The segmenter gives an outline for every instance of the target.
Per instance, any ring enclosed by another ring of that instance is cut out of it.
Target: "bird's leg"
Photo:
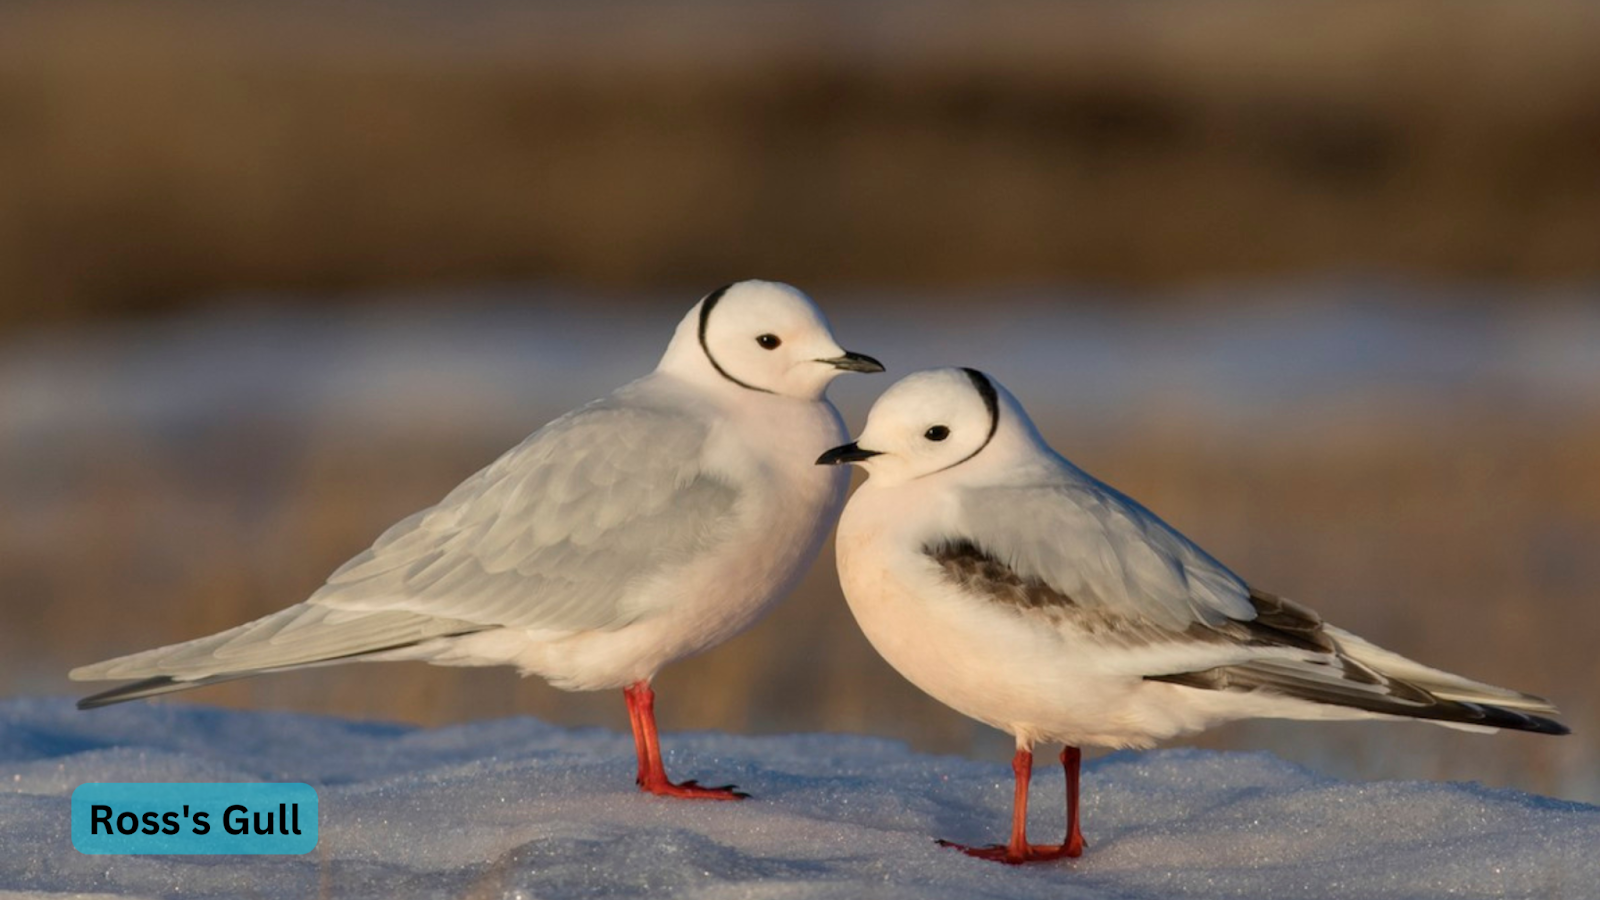
[[[1012,764],[1014,776],[1013,818],[1010,839],[1007,844],[971,847],[940,840],[940,845],[953,847],[975,857],[1014,865],[1028,862],[1053,860],[1080,855],[1082,847],[1081,837],[1073,844],[1070,834],[1076,833],[1076,767],[1068,768],[1069,823],[1069,840],[1061,845],[1033,845],[1028,843],[1026,836],[1028,793],[1031,780],[1032,760],[1031,746],[1018,746]],[[1062,759],[1066,762],[1068,753],[1064,749]],[[1069,748],[1076,755],[1076,748]]]
[[[645,738],[643,718],[640,711],[639,684],[634,684],[624,689],[624,693],[634,740],[638,765],[636,784],[643,788],[647,781],[650,771],[648,746]],[[650,690],[646,685],[645,690]]]
[[[1019,744],[1013,757],[1012,766],[1014,778],[1013,818],[1010,840],[1006,845],[968,846],[942,840],[938,841],[939,845],[952,847],[974,857],[1013,864],[1027,861],[1029,847],[1026,840],[1026,826],[1028,791],[1031,779],[1032,759],[1031,747]]]
[[[1028,794],[1031,781],[1031,773],[1033,760],[1031,750],[1018,748],[1014,755],[1012,765],[1014,776],[1013,818],[1010,839],[1005,849],[1004,860],[1009,863],[1016,863],[1026,861],[1030,849],[1026,837]]]
[[[638,784],[642,791],[662,796],[698,799],[729,800],[745,799],[748,795],[734,789],[731,785],[720,787],[704,787],[692,780],[677,784],[671,783],[665,772],[654,713],[654,694],[647,681],[640,680],[625,689],[639,760]]]
[[[1064,746],[1060,758],[1065,772],[1066,790],[1067,829],[1065,839],[1060,848],[1062,856],[1079,857],[1084,849],[1084,841],[1080,830],[1079,817],[1079,795],[1081,756],[1080,748],[1072,746]]]

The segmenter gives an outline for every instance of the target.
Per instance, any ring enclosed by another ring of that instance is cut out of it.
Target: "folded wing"
[[[944,543],[969,541],[1025,583],[1047,585],[1086,617],[1120,621],[1131,628],[1153,634],[1181,633],[1195,625],[1220,625],[1230,620],[1249,620],[1256,616],[1244,581],[1134,500],[1080,472],[1075,477],[1036,484],[963,490],[954,534],[944,536]]]
[[[1263,692],[1388,715],[1426,719],[1466,728],[1505,728],[1555,734],[1568,733],[1549,701],[1429,668],[1322,622],[1315,612],[1290,601],[1252,588],[1193,543],[1136,502],[1079,471],[1061,481],[1015,487],[970,489],[962,495],[957,526],[923,548],[945,577],[965,587],[968,594],[1017,610],[1019,614],[1048,618],[1065,631],[1123,649],[1126,663],[1140,667],[1144,679],[1215,691]]]
[[[702,466],[710,428],[702,418],[613,395],[553,421],[458,487],[439,503],[392,526],[371,547],[339,568],[306,602],[219,634],[75,669],[69,675],[76,680],[151,678],[167,691],[210,681],[385,653],[434,639],[506,627],[551,634],[616,629],[646,613],[630,588],[690,560],[721,539],[736,512],[738,490]]]

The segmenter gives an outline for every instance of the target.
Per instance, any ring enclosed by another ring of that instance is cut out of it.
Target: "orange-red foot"
[[[1020,853],[1014,852],[1010,845],[967,846],[944,840],[937,840],[940,846],[954,848],[972,857],[1014,865],[1018,865],[1031,862],[1044,862],[1077,857],[1082,854],[1082,844],[1047,845],[1039,844],[1027,844]]]
[[[665,780],[657,782],[638,782],[641,790],[655,795],[687,799],[697,799],[726,801],[747,799],[750,795],[735,789],[732,785],[717,787],[702,787],[695,779],[676,784]]]

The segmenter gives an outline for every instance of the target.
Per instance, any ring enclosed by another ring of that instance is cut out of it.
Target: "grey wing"
[[[1025,581],[1046,585],[1085,615],[1137,624],[1159,632],[1182,633],[1196,625],[1212,627],[1254,619],[1257,613],[1250,600],[1250,590],[1239,577],[1138,503],[1088,476],[1074,473],[1080,477],[1025,486],[971,489],[961,493],[956,531]]]
[[[630,405],[608,398],[557,419],[463,483],[435,506],[404,519],[337,571],[304,603],[216,635],[76,669],[69,675],[78,681],[158,676],[188,681],[308,665],[398,649],[433,639],[506,626],[561,632],[621,628],[640,614],[626,603],[630,585],[689,559],[718,540],[735,512],[739,491],[701,466],[710,424],[673,410]]]
[[[1149,679],[1207,690],[1274,693],[1302,700],[1471,728],[1506,728],[1554,734],[1567,733],[1548,701],[1425,667],[1323,623],[1314,612],[1291,601],[1252,588],[1170,526],[1131,499],[1085,475],[1066,483],[968,492],[961,505],[962,531],[979,539],[946,540],[929,553],[948,575],[992,599],[1064,621],[1104,643],[1130,647],[1157,646],[1161,653],[1141,655]]]
[[[630,585],[693,557],[718,540],[730,524],[738,498],[738,489],[702,466],[710,423],[675,411],[600,401],[551,423],[454,490],[441,503],[395,524],[368,550],[339,568],[307,603],[343,611],[400,610],[491,625],[565,631],[618,628],[638,614],[625,603]]]

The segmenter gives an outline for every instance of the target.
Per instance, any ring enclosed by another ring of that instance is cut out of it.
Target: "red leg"
[[[649,764],[649,753],[644,732],[644,725],[640,710],[640,700],[636,685],[630,685],[624,692],[630,720],[630,724],[635,743],[638,768],[635,782],[642,788],[648,779],[651,768]]]
[[[1028,798],[1033,760],[1031,750],[1019,748],[1014,755],[1012,766],[1014,775],[1013,819],[1009,841],[1005,848],[1004,859],[1008,862],[1022,862],[1028,858],[1030,848],[1026,836]]]
[[[654,693],[647,682],[641,681],[629,686],[625,691],[639,759],[638,783],[641,790],[657,795],[683,798],[725,800],[745,799],[748,795],[734,789],[732,785],[721,787],[703,787],[693,780],[674,785],[666,776],[654,714]]]
[[[1076,833],[1077,768],[1076,763],[1078,751],[1073,747],[1063,751],[1062,759],[1065,764],[1070,750],[1073,755],[1073,764],[1068,770],[1069,824],[1069,838],[1063,845],[1034,845],[1027,842],[1026,833],[1028,792],[1031,779],[1032,759],[1031,749],[1019,746],[1013,758],[1014,787],[1013,818],[1010,839],[1007,844],[971,847],[940,840],[940,845],[953,847],[975,857],[1014,865],[1029,862],[1054,860],[1078,856],[1082,849],[1081,836],[1073,843],[1070,835]]]
[[[1081,855],[1084,845],[1079,822],[1079,795],[1081,756],[1080,747],[1064,746],[1060,758],[1065,772],[1066,782],[1067,829],[1064,842],[1061,847],[1062,854],[1069,857],[1077,857]]]

